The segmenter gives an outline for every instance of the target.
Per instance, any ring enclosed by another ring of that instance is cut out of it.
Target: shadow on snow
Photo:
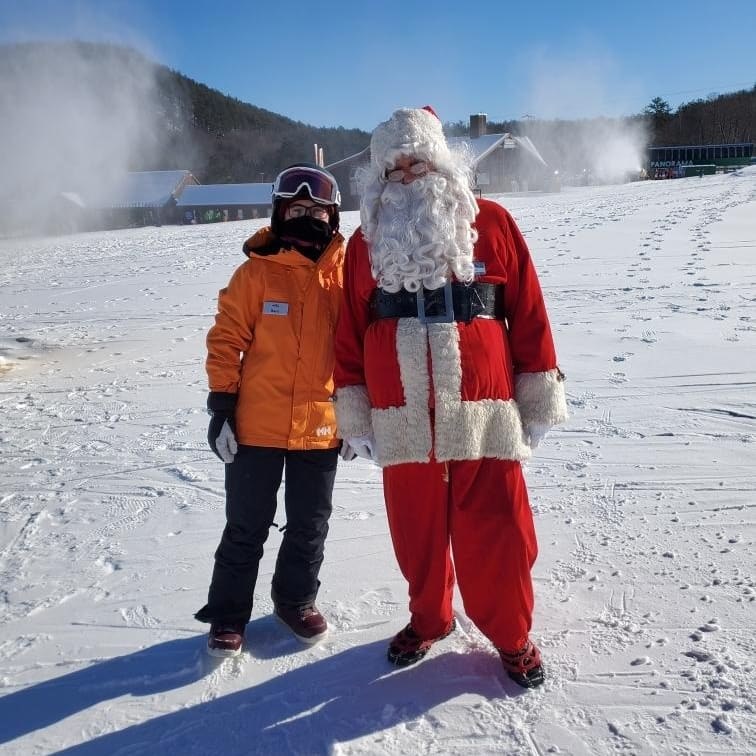
[[[418,718],[436,706],[464,694],[477,694],[489,699],[518,695],[522,691],[504,679],[496,658],[482,651],[438,653],[417,666],[397,671],[385,659],[386,640],[353,647],[266,680],[258,685],[154,718],[99,737],[61,752],[70,754],[159,753],[328,753],[335,743],[350,741]],[[53,724],[97,704],[126,695],[149,697],[196,682],[217,667],[204,653],[205,635],[165,642],[134,653],[104,661],[62,677],[37,684],[0,698],[0,744]],[[272,658],[307,650],[287,636],[285,642],[267,643],[275,632],[272,617],[255,620],[247,627],[247,643],[256,658]]]

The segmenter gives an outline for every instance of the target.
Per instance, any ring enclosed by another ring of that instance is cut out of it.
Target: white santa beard
[[[444,285],[452,273],[461,280],[470,281],[473,275],[472,252],[474,237],[470,221],[459,211],[463,204],[454,189],[454,184],[439,174],[431,174],[407,184],[386,183],[380,195],[377,219],[370,243],[372,272],[380,287],[389,292],[396,292],[403,288],[412,292],[421,288],[436,289]]]

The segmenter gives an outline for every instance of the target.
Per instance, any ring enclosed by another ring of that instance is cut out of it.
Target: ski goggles
[[[290,198],[296,196],[303,188],[307,190],[312,200],[317,203],[339,206],[341,201],[340,193],[333,177],[327,173],[316,168],[302,167],[292,167],[281,172],[277,177],[273,186],[273,197]]]

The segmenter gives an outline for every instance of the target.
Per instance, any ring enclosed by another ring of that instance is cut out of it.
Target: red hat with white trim
[[[395,166],[397,158],[403,155],[427,161],[437,166],[446,163],[450,157],[450,153],[440,120],[434,110],[429,106],[421,108],[403,108],[396,110],[388,120],[379,124],[373,132],[370,145],[372,163],[380,169],[386,169]]]

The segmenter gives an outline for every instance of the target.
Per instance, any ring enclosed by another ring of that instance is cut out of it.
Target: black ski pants
[[[277,494],[285,470],[284,497],[286,522],[272,581],[272,597],[276,605],[297,607],[313,604],[320,585],[318,576],[324,555],[324,543],[327,535],[339,449],[300,451],[240,445],[232,463],[225,466],[226,508],[226,524],[215,557],[215,563],[207,603],[195,616],[199,621],[249,621],[253,604],[253,596],[264,545],[276,514]]]

